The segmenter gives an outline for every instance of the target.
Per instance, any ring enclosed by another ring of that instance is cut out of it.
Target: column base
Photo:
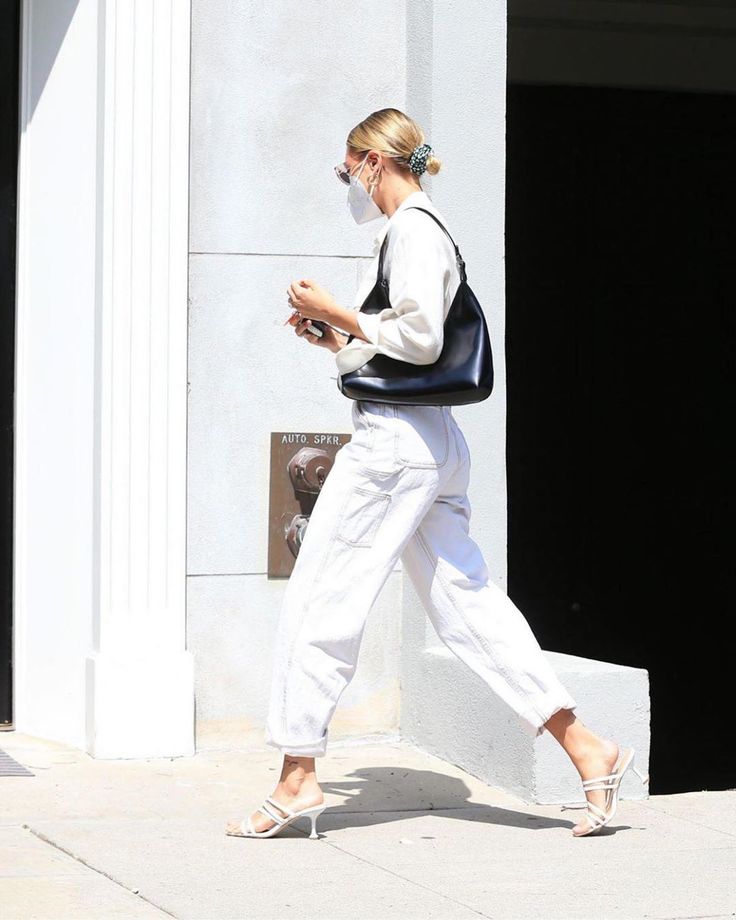
[[[91,756],[102,759],[192,756],[195,752],[193,655],[186,651],[174,653],[149,653],[136,650],[127,656],[116,653],[98,652],[86,657],[86,749]]]

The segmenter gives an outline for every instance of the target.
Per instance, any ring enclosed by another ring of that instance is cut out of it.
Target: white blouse
[[[438,359],[443,346],[443,325],[461,280],[454,247],[445,231],[427,214],[415,209],[407,210],[410,205],[417,205],[431,211],[447,228],[447,222],[423,190],[408,194],[374,238],[374,255],[361,279],[352,309],[358,311],[376,282],[380,251],[385,235],[390,232],[384,256],[384,277],[388,279],[391,308],[372,314],[358,312],[357,320],[368,342],[355,338],[334,353],[339,374],[357,369],[379,352],[395,358],[417,364],[429,364]]]

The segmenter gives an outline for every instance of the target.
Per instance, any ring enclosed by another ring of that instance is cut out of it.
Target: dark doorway
[[[508,408],[509,593],[527,616],[544,648],[648,669],[651,686],[651,793],[736,787],[736,742],[730,729],[732,649],[724,634],[732,619],[736,574],[733,537],[734,301],[734,255],[736,251],[736,95],[582,86],[509,84],[507,102],[507,179],[506,232]]]
[[[14,446],[15,337],[16,214],[17,206],[19,51],[20,4],[16,2],[0,3],[0,122],[6,127],[0,136],[0,301],[1,307],[0,352],[0,729],[12,728],[13,716],[12,684],[13,590]]]

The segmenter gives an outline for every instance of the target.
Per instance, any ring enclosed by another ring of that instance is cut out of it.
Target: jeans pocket
[[[395,459],[400,464],[415,468],[438,469],[447,463],[450,445],[450,434],[447,417],[442,407],[432,406],[415,406],[393,405],[396,434],[394,444]]]
[[[386,404],[369,402],[356,402],[357,429],[366,434],[363,446],[362,469],[368,475],[374,474],[381,478],[393,476],[400,470],[401,464],[397,462],[395,455],[395,445],[396,435],[392,407]]]
[[[342,541],[356,547],[371,547],[376,535],[387,512],[391,497],[390,493],[371,490],[360,486],[355,486],[352,490],[342,509],[336,535]]]

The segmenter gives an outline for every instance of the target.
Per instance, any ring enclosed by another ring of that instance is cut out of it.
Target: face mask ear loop
[[[357,172],[353,178],[357,181],[359,181],[359,178],[362,171],[367,161],[367,153],[366,156],[360,165],[360,166]]]
[[[377,173],[375,181],[371,184],[370,189],[368,192],[368,196],[372,198],[380,176],[380,171]],[[355,177],[358,182],[363,168],[367,162],[368,154],[367,153],[361,165]]]

